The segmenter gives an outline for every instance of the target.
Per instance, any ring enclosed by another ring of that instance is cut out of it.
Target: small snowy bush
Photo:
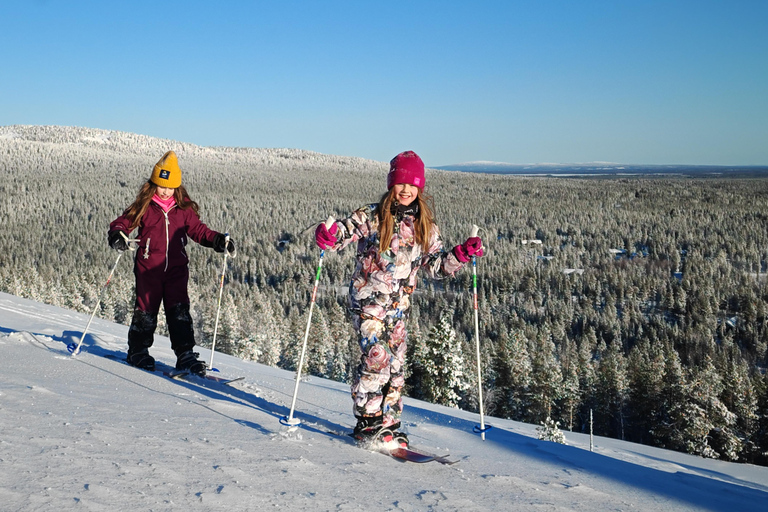
[[[538,437],[539,440],[546,440],[562,444],[566,444],[566,440],[564,434],[559,429],[559,422],[556,422],[548,416],[541,427],[537,427]]]

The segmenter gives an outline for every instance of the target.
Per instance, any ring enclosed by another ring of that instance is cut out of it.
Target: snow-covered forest
[[[567,430],[587,432],[592,411],[594,433],[714,458],[768,464],[768,379],[766,371],[768,297],[765,274],[768,264],[768,182],[762,179],[690,178],[554,179],[484,175],[428,170],[426,191],[434,197],[438,224],[448,247],[465,240],[473,223],[481,226],[487,255],[478,262],[479,312],[485,411],[493,416],[540,424],[551,417]],[[376,201],[385,188],[386,163],[286,149],[209,148],[126,133],[68,127],[0,126],[0,291],[86,313],[91,311],[117,255],[106,243],[107,226],[132,200],[160,156],[170,148],[178,153],[185,186],[200,205],[202,220],[215,230],[230,232],[239,251],[228,267],[216,350],[290,370],[296,367],[318,255],[310,229],[329,215],[342,218],[361,205]],[[448,282],[422,282],[416,293],[411,323],[409,395],[472,411],[478,410],[470,269]],[[354,258],[351,250],[325,257],[318,303],[310,330],[308,372],[344,382],[359,354],[343,305]],[[192,304],[199,344],[211,345],[222,257],[201,247],[190,248]],[[122,260],[102,302],[99,317],[124,324],[131,322],[133,279],[130,263]],[[451,342],[462,352],[441,366],[434,365],[432,346]]]

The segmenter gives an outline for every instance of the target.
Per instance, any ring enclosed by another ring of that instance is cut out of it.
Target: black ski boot
[[[382,416],[374,416],[372,417],[357,417],[357,424],[353,432],[353,436],[359,445],[368,445],[376,441],[382,429]]]
[[[187,303],[180,303],[166,309],[166,316],[171,346],[174,352],[177,356],[176,369],[186,371],[203,376],[206,372],[207,367],[205,363],[198,360],[199,354],[193,351],[195,344],[193,325],[193,320],[190,313],[190,305]]]
[[[155,360],[149,353],[147,348],[142,348],[134,352],[129,348],[126,360],[131,365],[138,368],[150,371],[155,371]]]
[[[199,357],[199,353],[190,350],[178,355],[175,368],[178,370],[184,370],[197,375],[204,376],[207,368],[206,363],[197,359]]]
[[[156,328],[158,316],[135,308],[128,334],[128,351],[126,360],[129,364],[135,367],[151,371],[155,371],[155,361],[153,357],[149,355],[149,348],[153,343],[153,334]]]

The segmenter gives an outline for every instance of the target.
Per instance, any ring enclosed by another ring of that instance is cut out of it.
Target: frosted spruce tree
[[[560,363],[557,359],[555,345],[551,335],[547,330],[540,334],[532,351],[531,364],[530,404],[528,414],[528,420],[535,423],[540,423],[553,415],[553,409],[561,396],[563,379]]]
[[[528,341],[520,330],[514,329],[509,332],[503,331],[497,346],[497,351],[493,364],[493,373],[495,377],[495,394],[494,413],[499,416],[517,420],[524,420],[530,404],[530,391],[532,367],[527,347]]]
[[[457,338],[456,333],[450,322],[449,316],[443,313],[438,324],[432,328],[425,342],[423,358],[420,364],[424,371],[421,393],[428,401],[439,404],[457,408],[463,392],[470,388],[464,374],[464,360],[461,343]]]
[[[270,366],[276,366],[280,360],[281,340],[285,335],[285,330],[281,320],[276,316],[270,304],[260,292],[255,292],[251,297],[254,310],[251,316],[243,320],[247,337],[240,345],[236,355],[242,359],[255,361]]]
[[[549,417],[547,417],[541,426],[537,427],[536,430],[538,433],[538,439],[554,442],[561,444],[566,444],[566,440],[563,432],[559,429],[560,423]]]

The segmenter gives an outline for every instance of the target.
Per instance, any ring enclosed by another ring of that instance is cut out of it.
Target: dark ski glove
[[[227,235],[221,233],[217,233],[213,239],[213,249],[217,252],[222,253],[226,250],[228,252],[230,257],[234,257],[236,253],[235,246],[231,238],[227,242],[226,237]]]
[[[120,230],[115,230],[108,233],[108,242],[110,247],[120,252],[128,251],[129,247],[126,238]]]

